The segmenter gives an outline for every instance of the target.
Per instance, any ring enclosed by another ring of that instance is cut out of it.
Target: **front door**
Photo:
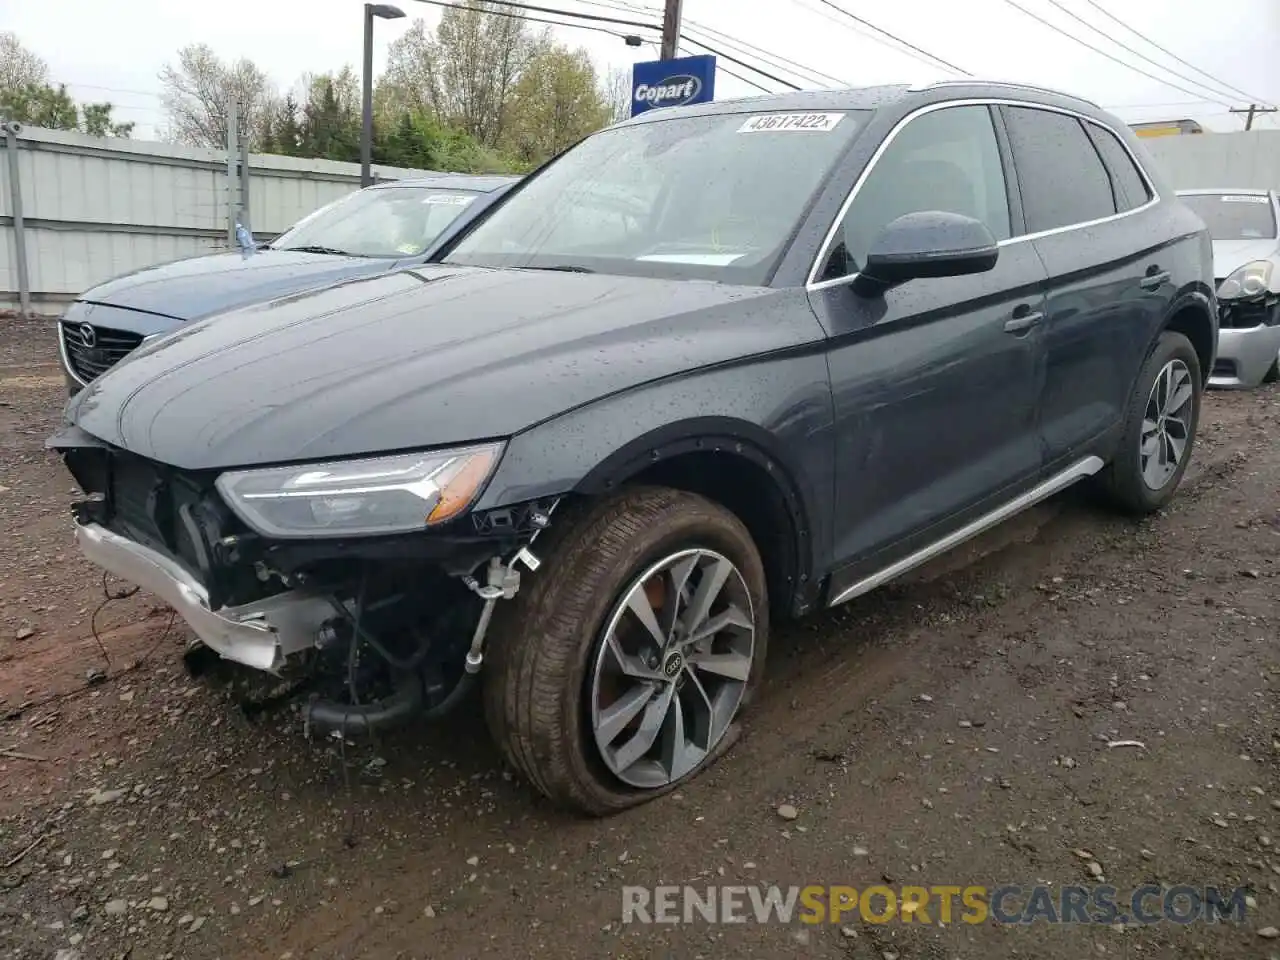
[[[837,435],[836,517],[833,538],[838,581],[879,568],[1034,484],[1043,464],[1034,408],[1040,391],[1041,325],[1047,274],[1033,246],[1023,242],[1001,247],[995,268],[978,275],[910,281],[873,298],[856,295],[848,281],[883,225],[911,211],[942,210],[980,218],[999,241],[1013,233],[1005,172],[989,106],[964,104],[921,113],[904,125],[867,173],[843,220],[821,281],[810,292],[811,301],[830,337],[829,360]]]

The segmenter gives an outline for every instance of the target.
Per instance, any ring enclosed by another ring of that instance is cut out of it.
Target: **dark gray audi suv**
[[[1123,509],[1148,514],[1173,496],[1193,451],[1203,387],[1214,362],[1217,322],[1211,244],[1205,225],[1172,194],[1126,126],[1088,101],[1031,87],[976,83],[799,93],[654,111],[593,134],[511,189],[423,265],[332,285],[203,319],[133,353],[69,401],[64,429],[50,440],[88,495],[74,505],[78,543],[91,561],[168,601],[202,642],[225,658],[311,687],[302,712],[309,731],[353,733],[480,708],[510,763],[552,799],[600,815],[668,792],[723,755],[761,678],[771,623],[847,602],[1079,480],[1092,482]]]

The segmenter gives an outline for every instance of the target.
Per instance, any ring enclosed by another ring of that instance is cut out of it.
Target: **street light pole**
[[[388,19],[397,19],[405,16],[403,11],[391,5],[365,3],[364,8],[364,29],[363,52],[361,161],[361,187],[371,186],[373,181],[371,172],[372,152],[373,46],[373,22],[375,18]]]

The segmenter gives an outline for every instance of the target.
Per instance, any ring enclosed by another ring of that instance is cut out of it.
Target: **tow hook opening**
[[[487,561],[480,580],[473,574],[444,578],[431,591],[409,588],[379,597],[370,590],[370,583],[383,581],[382,573],[362,562],[357,589],[346,603],[335,594],[329,598],[336,615],[324,624],[316,641],[322,657],[341,678],[328,695],[317,693],[303,706],[302,715],[306,736],[369,734],[421,719],[433,722],[449,715],[469,697],[484,663],[484,645],[497,602],[514,598],[520,589],[521,567],[532,574],[542,565],[526,544],[507,560],[495,555]]]

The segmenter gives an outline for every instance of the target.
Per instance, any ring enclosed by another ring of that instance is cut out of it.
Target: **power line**
[[[791,68],[790,72],[804,79],[821,84],[829,82],[842,86],[850,86],[848,82],[821,72],[778,54],[774,54],[724,33],[695,23],[689,19],[685,21],[700,32],[745,51],[754,53],[761,60],[784,69]]]
[[[444,8],[474,12],[478,12],[484,15],[552,25],[607,34],[624,40],[628,35],[608,28],[589,24],[566,23],[561,21],[530,16],[526,14],[486,9],[477,10],[477,8],[458,3],[452,3],[445,0],[414,0],[417,2]],[[636,26],[645,27],[644,23]],[[650,25],[649,29],[656,29]]]
[[[1195,66],[1126,23],[1093,0],[1085,0],[1093,7],[1108,18],[1163,53],[1187,67],[1211,79],[1225,89],[1231,91],[1251,101],[1268,102],[1261,98],[1256,97],[1215,77],[1202,69]]]
[[[682,33],[681,38],[712,53],[717,57],[728,61],[751,71],[791,90],[802,90],[800,86],[783,79],[745,61],[738,59],[686,34]]]
[[[661,25],[598,15],[548,7],[509,0],[484,0],[485,5],[494,5],[522,10],[526,10],[585,20],[652,30],[661,30]],[[493,10],[487,8],[444,3],[439,0],[417,0],[417,2],[430,2],[436,5],[449,6],[474,12],[496,14]]]
[[[973,76],[972,73],[933,54],[858,16],[830,0],[819,0],[817,1],[864,26],[922,55],[952,71],[967,76]]]
[[[849,86],[849,82],[823,72],[777,53],[772,52],[723,31],[687,17],[683,19],[687,26],[741,51],[753,53],[764,62],[784,69],[793,68],[788,71],[804,79],[819,83],[831,82],[841,86]],[[622,0],[578,0],[578,2],[593,6],[643,15],[661,16],[661,11],[643,5]]]
[[[1154,60],[1098,27],[1092,24],[1068,8],[1058,0],[1048,0],[1049,3],[1082,25],[1153,66],[1196,86],[1202,90],[1209,92],[1212,97],[1232,96],[1216,90],[1193,77],[1187,76]]]
[[[724,67],[717,63],[716,69],[766,94],[771,94],[774,92],[760,84]]]
[[[1113,62],[1166,86],[1176,89],[1193,96],[1199,95],[1198,91],[1189,89],[1171,81],[1163,79],[1119,58],[1068,32],[1024,7],[1015,0],[1005,0],[1006,3],[1045,26]],[[1228,107],[1231,105],[1215,98],[1212,102]]]

